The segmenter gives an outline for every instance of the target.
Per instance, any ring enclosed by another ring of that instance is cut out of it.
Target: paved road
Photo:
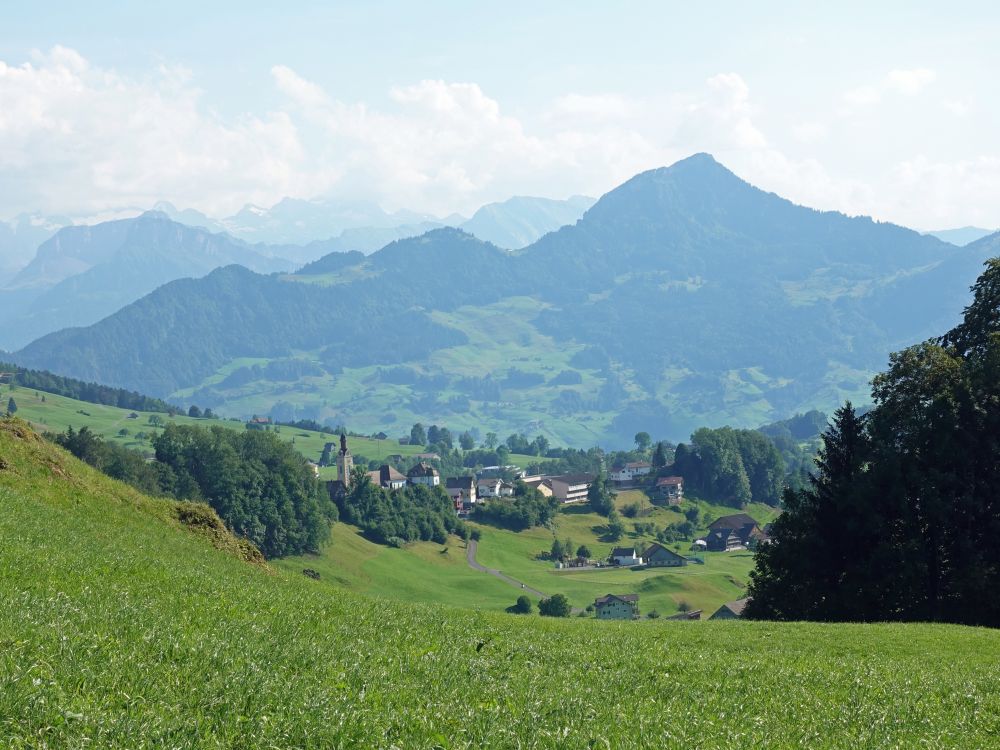
[[[502,573],[498,570],[488,568],[478,563],[476,557],[478,541],[470,539],[467,544],[467,551],[466,555],[468,565],[475,570],[486,573],[504,581],[514,587],[530,593],[540,598],[548,598],[548,595],[517,580]]]

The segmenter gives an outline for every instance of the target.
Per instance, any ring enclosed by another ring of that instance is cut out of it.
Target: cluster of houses
[[[640,616],[638,594],[610,594],[597,598],[593,604],[596,618],[600,620],[637,620]],[[711,620],[740,619],[749,598],[744,598],[739,600],[725,603],[707,619]],[[701,620],[702,610],[693,610],[682,612],[667,618],[669,620]]]
[[[642,461],[636,462],[623,462],[614,464],[608,474],[610,481],[620,489],[642,486],[649,490],[652,498],[664,501],[670,505],[679,505],[683,499],[683,478],[679,476],[657,476],[649,487],[648,482],[654,468],[651,463]]]
[[[479,503],[514,496],[514,484],[503,478],[502,474],[512,471],[529,486],[534,487],[546,497],[552,497],[562,503],[585,502],[594,476],[590,474],[578,474],[546,476],[542,475],[529,476],[515,467],[484,467],[477,476],[445,477],[443,488],[452,500],[459,516],[467,517]],[[423,484],[430,487],[443,485],[439,470],[426,461],[437,457],[433,454],[423,454],[417,457],[419,461],[404,474],[387,463],[368,473],[372,483],[391,490],[400,489],[408,485]],[[347,491],[346,482],[353,469],[353,457],[347,446],[346,436],[340,435],[340,449],[336,456],[338,479],[328,483],[331,495]]]

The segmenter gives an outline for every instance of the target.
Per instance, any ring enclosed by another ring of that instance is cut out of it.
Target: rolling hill
[[[452,228],[392,243],[370,256],[334,254],[292,275],[262,276],[237,267],[220,268],[202,279],[172,282],[93,326],[49,334],[16,353],[18,363],[191,401],[240,417],[279,408],[298,417],[340,422],[366,432],[424,420],[463,429],[543,433],[558,445],[628,444],[638,429],[681,440],[697,426],[753,426],[813,408],[828,410],[846,398],[866,402],[870,375],[883,366],[889,352],[945,330],[958,319],[983,260],[996,251],[996,234],[961,248],[898,226],[805,208],[749,185],[705,154],[638,175],[601,198],[577,223],[552,232],[520,251],[509,253]],[[280,378],[238,371],[244,358],[274,367]]]
[[[489,611],[503,593],[500,581],[482,581],[484,605],[479,611],[455,608],[431,599],[413,605],[352,593],[323,573],[317,582],[290,568],[263,566],[205,515],[179,513],[183,504],[144,497],[39,440],[17,419],[0,421],[0,596],[11,605],[0,608],[0,673],[0,740],[6,746],[134,748],[138,737],[149,746],[194,747],[667,747],[675,744],[705,748],[760,747],[988,747],[994,744],[1000,684],[991,658],[999,646],[996,631],[951,626],[716,623],[553,621]]]

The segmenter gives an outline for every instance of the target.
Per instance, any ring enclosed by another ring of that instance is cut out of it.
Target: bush
[[[507,611],[513,614],[530,614],[533,610],[533,604],[530,598],[526,595],[520,595],[515,604],[507,609]]]
[[[538,606],[540,615],[554,617],[569,617],[572,610],[569,600],[564,594],[554,594],[553,596],[541,601]]]

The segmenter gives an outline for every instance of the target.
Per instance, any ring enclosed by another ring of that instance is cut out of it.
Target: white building
[[[611,551],[610,559],[613,565],[618,565],[624,567],[629,567],[640,566],[644,563],[640,552],[639,554],[635,548],[622,548],[616,547]]]
[[[629,463],[615,465],[609,473],[609,477],[612,481],[619,482],[630,482],[635,480],[636,478],[650,474],[652,470],[652,465],[647,462],[631,462]]]

